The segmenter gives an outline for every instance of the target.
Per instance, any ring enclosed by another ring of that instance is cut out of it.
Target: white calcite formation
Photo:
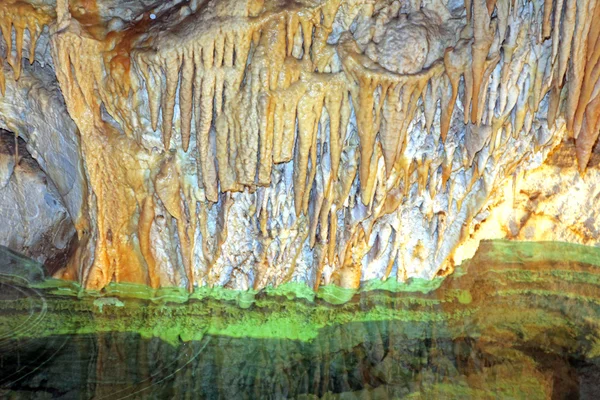
[[[113,280],[141,282],[157,287],[218,285],[242,289],[300,281],[315,287],[330,283],[352,288],[369,279],[431,278],[452,270],[452,256],[495,193],[509,178],[540,163],[565,136],[575,137],[578,167],[584,171],[598,135],[600,46],[600,0],[493,1],[271,0],[145,1],[57,0],[3,1],[0,5],[0,26],[4,36],[0,107],[0,125],[23,137],[60,192],[77,230],[79,249],[58,276],[80,280],[87,288],[101,288]]]

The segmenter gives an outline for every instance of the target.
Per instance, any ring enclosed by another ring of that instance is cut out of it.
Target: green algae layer
[[[574,323],[593,337],[598,333],[597,313],[600,302],[600,248],[552,242],[522,242],[492,241],[483,243],[476,256],[459,267],[460,273],[430,281],[414,279],[402,284],[393,280],[365,282],[359,291],[324,285],[316,294],[304,284],[291,283],[257,292],[201,287],[189,296],[183,288],[165,288],[154,290],[146,286],[122,283],[110,285],[100,292],[84,291],[74,282],[42,279],[36,264],[19,259],[22,271],[13,266],[9,273],[1,276],[3,287],[0,304],[0,335],[11,333],[11,337],[39,337],[62,334],[80,334],[100,332],[138,332],[144,337],[158,337],[170,343],[201,339],[205,334],[241,337],[289,339],[312,341],[323,327],[360,321],[443,322],[453,333],[485,334],[487,329],[501,331],[507,323],[518,331],[525,315],[528,319],[526,326],[531,327],[538,323],[543,327]],[[589,351],[595,354],[600,351],[595,344]]]
[[[38,366],[38,354],[52,354],[40,376],[61,370],[74,362],[69,379],[52,385],[66,392],[67,382],[81,382],[77,398],[114,398],[115,382],[122,382],[122,393],[156,393],[156,398],[182,398],[181,388],[205,398],[369,398],[450,399],[485,398],[583,398],[599,390],[600,372],[600,248],[550,242],[544,243],[493,241],[482,243],[476,255],[446,279],[366,282],[356,291],[326,285],[315,293],[305,285],[293,283],[259,291],[236,291],[219,288],[199,288],[191,295],[178,288],[151,289],[144,286],[114,283],[101,292],[84,291],[73,282],[44,279],[41,266],[6,252],[0,254],[0,263],[8,265],[0,280],[0,375],[13,376],[8,366],[26,359],[28,350]],[[24,383],[4,383],[0,377],[0,396],[34,392]],[[27,385],[46,385],[35,370],[27,375]],[[142,362],[149,354],[156,365],[174,365],[157,372]],[[143,385],[156,381],[170,382],[159,387]],[[92,375],[75,380],[82,370]],[[138,364],[135,368],[128,364],[134,358]],[[123,354],[128,354],[122,361],[114,361]]]

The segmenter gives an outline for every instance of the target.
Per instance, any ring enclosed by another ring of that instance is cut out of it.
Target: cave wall
[[[47,265],[49,273],[63,266],[68,257],[75,231],[72,221],[61,196],[53,182],[47,176],[26,149],[25,142],[10,132],[0,129],[0,197],[2,201],[0,208],[0,220],[2,224],[0,231],[0,244],[30,257],[39,262]],[[5,266],[3,262],[2,272]]]
[[[0,77],[0,123],[22,136],[64,199],[78,233],[79,248],[72,261],[57,276],[81,281],[88,288],[100,289],[113,280],[146,283],[154,287],[215,285],[243,289],[299,281],[314,287],[327,283],[356,288],[362,280],[435,276],[452,271],[454,250],[463,242],[507,179],[539,165],[564,138],[576,138],[576,161],[584,171],[597,138],[599,31],[592,18],[600,16],[596,0],[498,1],[414,1],[306,0],[290,3],[273,0],[167,1],[158,6],[145,1],[37,0],[26,3],[9,0],[0,4],[3,60]]]

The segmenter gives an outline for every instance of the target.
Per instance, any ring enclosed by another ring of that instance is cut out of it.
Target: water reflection
[[[0,278],[0,398],[127,399],[165,398],[250,399],[387,399],[407,398],[414,399],[516,398],[531,399],[600,399],[600,269],[589,254],[577,258],[563,248],[511,248],[510,252],[499,244],[486,244],[464,272],[445,280],[440,288],[429,293],[372,291],[357,294],[347,303],[334,305],[324,301],[261,297],[239,313],[239,305],[227,301],[197,300],[182,304],[124,300],[122,307],[115,301],[107,301],[102,313],[82,299],[66,298],[26,284],[13,275]],[[171,334],[159,337],[137,332],[144,323],[156,323],[159,311],[170,316],[159,328],[181,333],[181,339],[170,341]],[[240,318],[248,318],[247,336],[226,328]],[[183,340],[193,326],[184,324],[192,318],[201,331],[194,340]],[[283,314],[297,325],[295,329],[272,322]],[[313,337],[304,337],[302,332],[324,320]],[[561,254],[562,260],[553,259],[553,254]],[[209,308],[211,313],[198,314]]]

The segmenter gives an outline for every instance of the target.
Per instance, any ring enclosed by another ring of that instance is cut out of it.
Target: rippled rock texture
[[[600,391],[600,252],[597,248],[559,243],[484,242],[474,258],[445,280],[413,280],[407,284],[354,291],[324,286],[316,293],[283,286],[252,293],[221,289],[199,289],[190,296],[183,290],[150,289],[142,285],[111,284],[102,292],[78,293],[81,287],[74,283],[40,279],[39,266],[21,264],[13,269],[11,277],[0,275],[0,395],[9,398],[97,398],[318,399],[433,399],[488,399],[503,398],[530,399],[596,399]]]
[[[600,18],[599,0],[470,1],[304,0],[293,2],[273,0],[144,1],[82,0],[4,0],[0,5],[2,64],[0,71],[0,124],[26,140],[28,148],[60,193],[78,234],[78,246],[69,263],[56,276],[79,281],[88,289],[100,289],[112,282],[135,282],[157,287],[221,286],[246,290],[301,281],[316,289],[325,283],[353,289],[372,279],[432,278],[453,270],[452,255],[507,178],[538,165],[564,137],[576,138],[574,162],[584,171],[598,135],[600,31],[593,21]]]

